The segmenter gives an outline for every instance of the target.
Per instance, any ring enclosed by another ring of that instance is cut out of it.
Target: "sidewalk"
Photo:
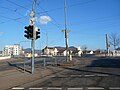
[[[5,89],[9,90],[13,90],[11,89],[15,87],[23,86],[28,83],[33,82],[39,79],[41,79],[46,76],[51,75],[63,70],[64,69],[59,68],[51,67],[52,66],[45,68],[47,69],[41,68],[36,68],[36,70],[34,74],[31,74],[27,72],[24,73],[22,70],[22,72],[19,70],[11,70],[0,72],[0,90],[7,90]]]

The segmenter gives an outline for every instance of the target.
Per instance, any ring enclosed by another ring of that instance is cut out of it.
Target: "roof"
[[[60,50],[59,48],[58,53],[63,53],[65,50],[66,49],[62,50]]]
[[[47,46],[42,50],[47,49],[55,49],[56,48],[58,51],[58,53],[62,53],[67,49],[65,47],[47,47]],[[81,50],[77,50],[77,48],[73,46],[70,46],[68,49],[68,51],[72,51],[73,53],[77,53]]]
[[[73,53],[77,53],[81,50],[73,50],[72,49]]]
[[[54,49],[54,47],[47,47],[46,45],[45,49]]]

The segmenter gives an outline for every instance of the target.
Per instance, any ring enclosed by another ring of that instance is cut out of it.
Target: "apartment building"
[[[15,44],[13,45],[6,45],[3,50],[3,56],[9,56],[16,55],[20,55],[22,51],[22,49],[20,45],[19,44]]]

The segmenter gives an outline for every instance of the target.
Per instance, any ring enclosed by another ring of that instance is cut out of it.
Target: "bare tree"
[[[110,46],[111,44],[114,48],[115,50],[117,46],[118,48],[120,45],[120,36],[116,33],[111,33],[110,37],[109,35],[109,40]]]

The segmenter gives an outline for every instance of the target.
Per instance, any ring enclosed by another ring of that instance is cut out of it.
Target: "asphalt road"
[[[42,83],[41,80],[38,80],[38,83],[34,83],[34,81],[29,87],[25,87],[25,90],[37,90],[35,89],[44,90],[120,90],[120,58],[113,58],[106,57],[108,58],[98,57],[100,58],[94,57],[88,57],[86,58],[74,58],[74,60],[76,60],[81,61],[76,66],[70,67],[66,67],[54,66],[53,64],[53,67],[56,67],[56,71],[58,67],[59,68],[64,68],[64,70],[56,74],[50,75],[48,79],[47,80],[43,78]],[[19,66],[23,67],[23,61],[25,60],[10,60],[12,61],[2,62],[0,64],[0,71],[4,70],[13,69],[17,68],[16,65]],[[46,63],[47,61],[50,66],[50,62],[54,63],[56,59],[57,61],[57,62],[61,62],[64,58],[57,57],[55,60],[55,58],[46,58]],[[37,58],[36,61],[35,65],[37,66],[38,65],[43,66],[43,58]],[[26,66],[30,64],[30,60],[27,60],[26,65]],[[46,67],[47,69],[47,64]]]
[[[36,84],[37,83],[32,83],[34,84],[29,87],[25,88],[28,89],[33,89],[50,90],[120,90],[120,58],[90,58],[90,61],[89,58],[82,58],[82,59],[79,65],[71,67],[55,67],[58,68],[64,68],[64,71],[58,73],[54,75],[49,76],[49,79],[46,80],[42,82],[41,81]]]
[[[78,67],[73,67],[75,68],[66,68],[63,72],[59,73],[56,75],[54,75],[50,76],[48,80],[46,80],[43,82],[38,83],[34,85],[34,84],[28,88],[42,88],[44,90],[49,90],[47,89],[54,90],[60,89],[65,90],[69,90],[67,89],[74,90],[89,90],[87,89],[95,90],[93,89],[97,90],[101,89],[104,90],[108,90],[112,89],[116,90],[120,90],[120,72],[117,68],[116,72],[113,72],[114,69],[95,68],[82,68],[78,69]]]

